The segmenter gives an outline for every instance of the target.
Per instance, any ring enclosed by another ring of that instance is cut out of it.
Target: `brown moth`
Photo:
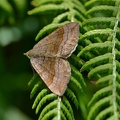
[[[76,22],[71,22],[59,28],[41,40],[33,47],[34,48],[25,53],[26,56],[28,56],[33,67],[37,72],[50,90],[55,94],[59,96],[62,96],[64,93],[67,87],[67,85],[70,79],[71,73],[71,69],[68,61],[67,60],[67,59],[73,52],[75,50],[78,43],[79,31],[79,24]]]

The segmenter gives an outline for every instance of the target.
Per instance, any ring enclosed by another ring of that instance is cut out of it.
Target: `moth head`
[[[27,52],[23,54],[29,58],[31,58],[33,55],[34,57],[33,50],[30,50]]]

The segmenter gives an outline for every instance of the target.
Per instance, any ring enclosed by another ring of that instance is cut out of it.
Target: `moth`
[[[67,85],[69,82],[71,74],[71,68],[69,63],[67,60],[67,58],[75,51],[77,44],[78,46],[79,28],[79,24],[76,22],[71,22],[67,24],[66,24],[63,26],[54,31],[50,34],[38,42],[32,49],[25,53],[25,55],[29,58],[31,63],[33,67],[39,75],[50,90],[55,94],[59,96],[62,96],[64,93],[67,87]]]

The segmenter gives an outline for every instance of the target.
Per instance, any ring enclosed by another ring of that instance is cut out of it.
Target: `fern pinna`
[[[28,12],[28,14],[54,14],[52,23],[44,27],[37,35],[36,40],[38,40],[58,27],[63,25],[69,22],[73,22],[74,21],[79,23],[80,27],[80,33],[79,44],[76,51],[72,55],[69,59],[71,66],[71,71],[72,73],[70,82],[66,91],[63,97],[59,97],[55,94],[51,93],[42,81],[37,75],[31,80],[29,84],[34,86],[31,93],[31,97],[37,96],[33,104],[33,108],[36,108],[36,113],[39,113],[39,120],[74,120],[74,119],[78,120],[82,119],[86,120],[119,120],[120,118],[120,69],[119,71],[120,62],[119,64],[120,58],[120,26],[120,0],[88,0],[90,1],[84,0],[33,0],[32,3],[35,7],[34,9]],[[89,90],[85,83],[89,80],[92,82],[90,85],[95,86],[96,91],[90,101],[89,94]],[[89,101],[88,106],[86,105]]]

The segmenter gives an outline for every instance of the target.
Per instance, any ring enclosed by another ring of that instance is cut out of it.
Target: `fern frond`
[[[84,62],[80,70],[82,73],[86,71],[87,73],[87,78],[91,80],[95,80],[96,81],[95,86],[96,84],[97,89],[96,93],[93,96],[91,100],[88,105],[89,109],[88,120],[116,120],[120,119],[120,108],[119,110],[120,102],[120,96],[119,91],[120,87],[120,77],[119,79],[120,69],[119,71],[120,66],[119,62],[120,58],[120,45],[119,40],[120,36],[119,32],[120,12],[120,1],[118,0],[110,0],[112,1],[106,0],[107,1],[101,0],[91,0],[87,2],[86,1],[85,5],[87,9],[86,16],[87,14],[88,19],[85,20],[82,24],[84,30],[82,34],[79,43],[82,45],[81,50],[76,57],[80,57]]]
[[[52,120],[50,119],[57,120],[73,120],[75,119],[73,109],[71,105],[71,101],[77,110],[79,110],[82,108],[79,103],[80,99],[79,94],[83,93],[83,89],[86,85],[84,81],[84,79],[82,75],[79,71],[80,67],[82,66],[83,62],[79,60],[79,59],[76,55],[76,53],[74,53],[69,59],[69,60],[71,64],[71,79],[67,89],[63,97],[61,97],[61,102],[57,97],[57,96],[51,93],[50,92],[45,86],[43,87],[41,89],[41,86],[43,86],[43,82],[40,81],[40,80],[35,83],[31,93],[32,98],[36,94],[38,93],[33,104],[32,108],[36,108],[36,114],[40,113],[39,118],[39,120]],[[72,0],[67,0],[65,1],[61,0],[55,1],[57,0],[43,0],[39,1],[37,0],[33,0],[32,4],[36,7],[34,9],[29,11],[28,14],[43,14],[50,13],[48,14],[56,13],[56,17],[54,17],[53,22],[50,24],[46,26],[41,30],[40,31],[36,37],[36,41],[54,30],[59,27],[62,26],[67,23],[70,22],[76,21],[80,23],[85,20],[85,10],[84,5],[77,0],[76,1]],[[33,84],[36,78],[35,79],[33,78],[29,84]],[[73,61],[74,59],[74,63]],[[77,65],[77,69],[76,67]]]

